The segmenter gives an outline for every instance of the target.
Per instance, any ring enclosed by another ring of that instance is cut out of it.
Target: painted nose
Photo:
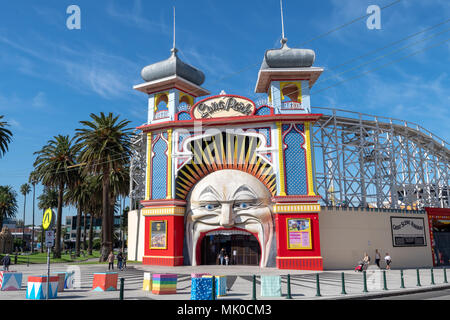
[[[221,212],[220,225],[224,227],[230,227],[234,225],[234,223],[232,205],[228,204],[223,204],[221,210]]]

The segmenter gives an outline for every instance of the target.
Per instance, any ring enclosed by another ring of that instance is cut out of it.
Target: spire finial
[[[281,43],[283,47],[286,44],[287,40],[287,38],[285,38],[284,27],[283,11],[282,0],[280,0],[281,17],[282,34]]]
[[[172,47],[171,51],[175,55],[178,50],[176,48],[176,41],[175,24],[175,5],[173,8],[173,49]]]

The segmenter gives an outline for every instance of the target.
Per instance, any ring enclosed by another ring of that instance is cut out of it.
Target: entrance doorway
[[[432,219],[432,227],[433,235],[435,243],[434,249],[436,265],[439,266],[446,266],[450,265],[450,217],[439,219]]]
[[[220,264],[218,254],[223,247],[229,258],[229,265],[259,265],[261,254],[260,246],[258,241],[255,236],[249,233],[230,234],[225,232],[223,233],[207,234],[203,239],[201,245],[201,264],[206,265],[215,265]]]

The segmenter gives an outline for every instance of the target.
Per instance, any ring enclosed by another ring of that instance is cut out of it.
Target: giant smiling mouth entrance
[[[204,265],[218,264],[220,262],[218,257],[220,249],[224,248],[229,257],[229,264],[248,265],[260,265],[262,256],[261,253],[261,246],[258,238],[258,234],[253,233],[243,229],[237,228],[218,228],[207,232],[203,232],[199,238],[196,245],[196,251],[197,261]],[[232,254],[234,250],[235,255]]]

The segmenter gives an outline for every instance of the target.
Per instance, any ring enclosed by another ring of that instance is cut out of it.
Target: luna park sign
[[[249,116],[253,114],[256,108],[254,102],[246,98],[237,96],[229,95],[221,95],[212,97],[202,100],[195,104],[192,108],[192,114],[194,119],[205,119],[227,117]]]

